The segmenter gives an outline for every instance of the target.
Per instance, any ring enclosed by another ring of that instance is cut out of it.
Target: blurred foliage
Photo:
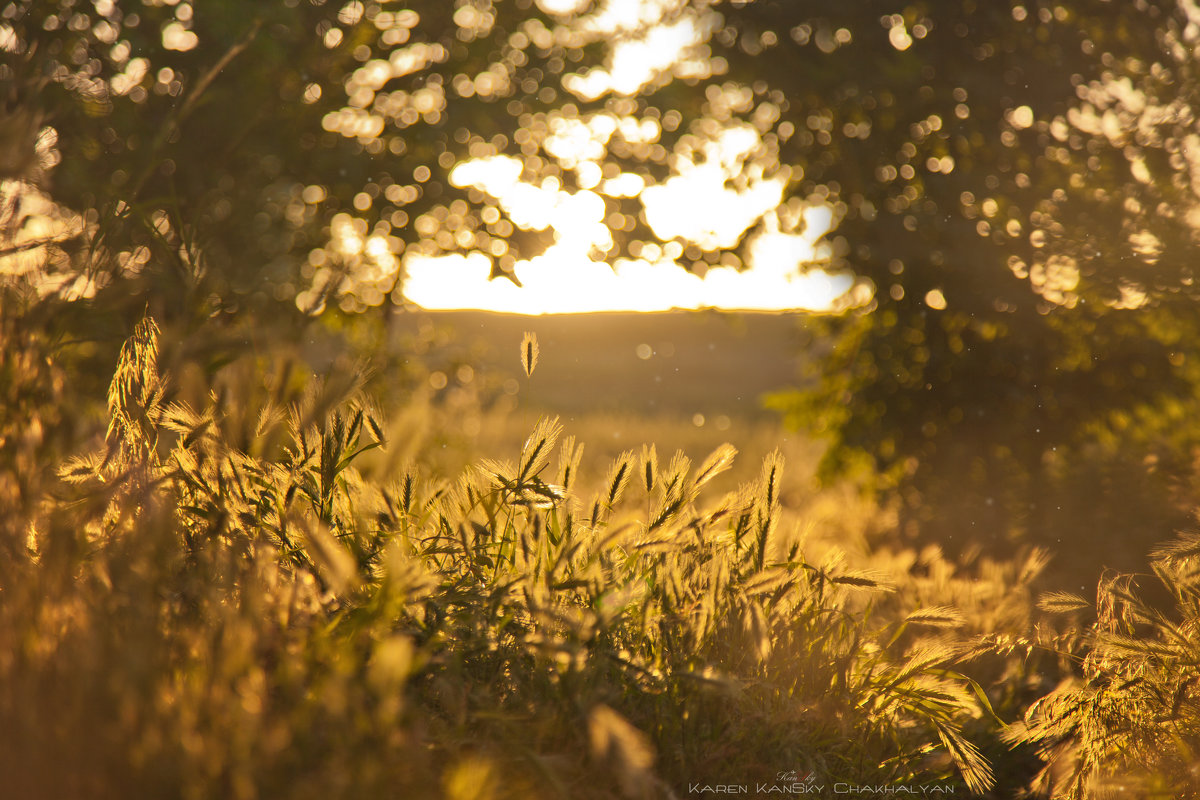
[[[92,281],[72,288],[87,295],[121,277],[128,306],[143,306],[148,295],[165,319],[251,307],[261,311],[277,299],[312,312],[338,296],[348,311],[380,305],[397,284],[399,255],[405,247],[438,238],[419,234],[409,221],[450,202],[445,170],[459,158],[508,140],[529,103],[510,105],[511,83],[540,82],[548,59],[557,60],[560,72],[566,44],[551,36],[528,1],[475,10],[471,4],[335,4],[274,0],[248,8],[242,3],[103,2],[89,7],[63,2],[10,2],[0,11],[5,39],[0,87],[6,111],[4,180],[39,181],[54,162],[54,199],[84,215],[73,267]],[[332,225],[379,237],[383,247],[338,250],[320,258]],[[452,104],[445,101],[454,79],[490,72],[509,90],[461,92]],[[500,237],[518,247],[522,239],[508,226]]]
[[[827,469],[842,472],[861,457],[896,484],[915,521],[963,537],[989,522],[999,531],[1035,530],[1044,542],[1068,529],[1104,526],[1135,496],[1147,500],[1134,527],[1161,537],[1180,519],[1169,511],[1179,479],[1191,469],[1198,332],[1192,255],[1197,240],[1194,131],[1196,26],[1189,3],[1161,2],[958,2],[859,4],[760,2],[723,6],[726,27],[713,41],[741,85],[783,89],[787,102],[777,127],[781,160],[805,170],[791,190],[807,200],[834,203],[840,220],[830,239],[835,263],[854,272],[871,291],[863,307],[818,328],[837,342],[814,364],[818,388],[775,400],[800,423],[832,437]],[[1095,480],[1092,496],[1121,495],[1119,503],[1060,509],[1078,468]],[[972,509],[955,514],[966,492]]]

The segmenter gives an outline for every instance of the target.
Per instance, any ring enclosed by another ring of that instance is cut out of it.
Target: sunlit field
[[[1200,798],[1200,299],[1192,258],[1200,239],[1199,18],[1187,0],[853,3],[687,0],[260,0],[0,0],[0,797],[218,800],[679,800],[720,795],[838,797]]]

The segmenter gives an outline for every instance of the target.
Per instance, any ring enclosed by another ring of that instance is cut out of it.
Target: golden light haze
[[[492,199],[518,229],[553,232],[553,244],[541,255],[516,262],[511,279],[493,279],[492,253],[477,251],[435,257],[411,251],[404,259],[403,299],[430,310],[478,309],[527,314],[715,308],[733,310],[827,309],[852,286],[850,276],[828,274],[815,266],[829,259],[827,248],[817,242],[835,222],[828,206],[781,212],[791,172],[766,158],[759,128],[733,119],[704,132],[706,142],[695,152],[674,153],[672,175],[660,183],[648,185],[643,176],[627,172],[605,179],[602,164],[610,138],[618,133],[626,141],[656,142],[661,132],[658,121],[606,112],[555,120],[545,150],[575,176],[573,192],[554,177],[537,184],[522,179],[522,160],[498,154],[459,162],[449,177],[454,186],[478,190]],[[703,14],[673,14],[670,0],[647,3],[611,0],[581,23],[615,36],[605,67],[565,76],[563,87],[585,101],[607,94],[633,95],[669,71],[688,70],[704,38],[702,29],[713,22]],[[630,257],[608,259],[614,245],[604,197],[640,199],[644,221],[662,242],[645,244]],[[762,229],[748,242],[746,269],[716,265],[697,275],[679,261],[687,244],[709,251],[734,248],[759,223]],[[578,2],[542,0],[539,4],[550,14],[578,11]]]

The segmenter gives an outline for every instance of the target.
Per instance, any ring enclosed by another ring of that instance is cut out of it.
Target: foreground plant
[[[1008,729],[1007,738],[1015,744],[1036,744],[1046,764],[1034,787],[1043,793],[1072,800],[1120,793],[1141,797],[1200,798],[1200,643],[1200,534],[1185,533],[1153,552],[1152,571],[1167,602],[1150,602],[1137,589],[1134,575],[1109,575],[1098,587],[1094,622],[1082,631],[1071,631],[1053,643],[1076,658],[1079,671],[1029,708],[1024,720]],[[1042,599],[1045,610],[1062,613],[1081,613],[1092,605],[1076,595],[1055,592]]]
[[[401,791],[416,797],[650,797],[714,783],[761,781],[793,769],[861,786],[960,780],[976,793],[991,785],[991,767],[962,731],[997,726],[982,688],[953,668],[973,651],[958,635],[962,614],[938,605],[915,609],[893,601],[883,576],[852,568],[839,550],[810,561],[803,537],[783,522],[779,454],[768,457],[757,482],[712,498],[711,481],[730,466],[737,451],[725,444],[696,467],[681,452],[663,463],[652,447],[622,455],[590,491],[579,478],[582,449],[554,420],[539,421],[515,462],[482,461],[452,482],[422,479],[415,470],[374,477],[366,455],[386,442],[373,404],[353,395],[337,405],[315,391],[294,402],[232,409],[214,397],[201,410],[173,400],[170,379],[157,371],[158,330],[147,318],[123,349],[108,397],[110,424],[103,448],[64,464],[60,476],[73,486],[30,521],[30,550],[2,572],[0,639],[11,656],[0,661],[4,731],[36,730],[30,737],[5,734],[0,761],[26,796],[119,795],[134,787],[190,797],[362,796]],[[69,771],[52,768],[58,753],[90,753]],[[250,431],[239,448],[233,430]]]

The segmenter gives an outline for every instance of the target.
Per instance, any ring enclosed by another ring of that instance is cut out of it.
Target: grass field
[[[725,492],[757,477],[763,459],[778,449],[789,463],[781,489],[786,506],[800,511],[811,528],[862,548],[864,536],[881,535],[890,517],[851,483],[819,488],[815,474],[823,445],[802,432],[785,430],[778,414],[763,407],[763,395],[797,385],[802,379],[803,315],[682,311],[650,314],[623,313],[529,316],[470,311],[416,312],[399,316],[392,333],[400,347],[422,335],[438,344],[422,358],[431,371],[446,376],[446,386],[431,392],[431,408],[441,408],[447,417],[435,428],[458,436],[456,442],[423,450],[439,471],[455,473],[479,457],[497,458],[520,447],[539,416],[560,417],[566,434],[586,443],[583,462],[591,474],[600,473],[624,451],[653,443],[664,458],[679,450],[696,462],[724,443],[733,443],[740,454],[729,470],[713,480],[714,488]],[[536,333],[541,353],[533,376],[524,376],[518,358],[519,344],[525,331]],[[463,386],[458,373],[463,363],[470,364],[471,382]],[[498,399],[485,411],[481,406],[491,394]]]
[[[1114,782],[1136,787],[1135,797],[1196,797],[1195,637],[1200,630],[1194,535],[1159,548],[1153,565],[1168,604],[1148,605],[1132,578],[1110,573],[1091,593],[1039,589],[1048,555],[1029,547],[995,558],[902,541],[893,516],[852,483],[818,487],[813,476],[821,445],[784,429],[749,398],[792,381],[794,319],[673,314],[657,318],[539,319],[411,315],[392,328],[393,347],[381,352],[371,328],[346,329],[347,353],[304,339],[232,361],[208,375],[178,357],[185,350],[145,318],[122,347],[94,434],[71,458],[45,463],[44,447],[79,394],[33,332],[8,322],[2,332],[22,358],[8,362],[0,487],[15,509],[0,517],[0,768],[15,798],[398,798],[441,800],[676,798],[754,789],[824,796],[881,791],[1005,798],[1037,784],[1058,798],[1099,797]],[[523,333],[536,330],[542,357],[528,376],[517,353]],[[326,360],[311,376],[286,362],[305,350]],[[358,350],[379,358],[373,373],[348,357]]]
[[[877,545],[900,547],[935,543],[956,554],[983,551],[993,556],[1016,556],[1032,547],[1042,547],[1054,556],[1045,571],[1045,587],[1088,593],[1106,569],[1143,570],[1150,550],[1186,522],[1187,514],[1165,496],[1169,490],[1138,462],[1125,463],[1117,459],[1076,467],[1072,485],[1060,488],[1046,526],[1034,531],[1015,529],[1012,514],[1002,514],[979,494],[941,498],[924,538],[899,529],[895,515],[876,506],[845,481],[819,488],[814,475],[824,444],[807,432],[784,428],[779,415],[763,407],[764,395],[805,384],[806,348],[814,346],[800,314],[689,312],[525,316],[472,311],[412,312],[393,316],[391,333],[396,350],[411,353],[413,340],[425,342],[417,357],[439,388],[429,387],[437,403],[460,409],[446,424],[463,442],[455,457],[438,461],[439,468],[458,470],[479,453],[496,454],[517,445],[539,414],[559,415],[568,430],[586,441],[598,469],[625,449],[653,441],[665,454],[680,448],[696,459],[727,440],[739,446],[747,472],[777,445],[789,453],[789,490],[794,497],[835,498],[830,505],[872,506],[874,515],[869,525],[856,518],[853,528],[870,531]],[[537,371],[527,379],[516,356],[524,332],[536,332],[541,347]],[[471,407],[496,396],[486,425]],[[1122,498],[1117,486],[1131,487]],[[461,381],[463,365],[470,382]]]
[[[797,384],[802,316],[792,314],[730,313],[681,311],[649,314],[613,313],[532,317],[484,312],[416,312],[396,315],[395,333],[402,338],[430,325],[450,329],[469,351],[478,370],[515,379],[521,371],[515,356],[524,331],[536,332],[541,348],[538,370],[527,383],[522,379],[521,390],[526,403],[560,414],[597,411],[645,415],[668,414],[690,417],[700,413],[713,422],[721,415],[744,418],[765,418],[760,399],[764,393]]]

